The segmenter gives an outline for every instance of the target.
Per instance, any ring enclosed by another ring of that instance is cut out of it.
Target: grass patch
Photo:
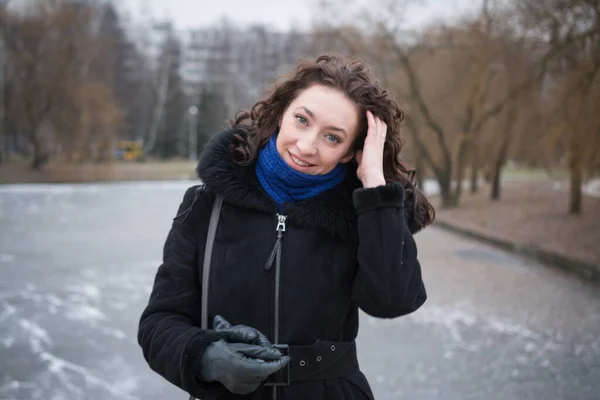
[[[170,180],[191,179],[195,178],[196,163],[185,160],[163,161],[148,161],[143,163],[131,162],[92,163],[71,164],[62,162],[51,162],[42,169],[38,171],[32,169],[28,161],[24,160],[13,160],[0,166],[0,184],[31,183],[69,183],[92,182],[123,181],[154,180]]]

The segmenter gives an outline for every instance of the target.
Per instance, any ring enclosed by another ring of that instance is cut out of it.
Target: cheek
[[[295,124],[295,120],[293,116],[294,115],[284,115],[281,120],[280,125],[281,128],[288,128],[286,129],[294,128]]]
[[[345,142],[338,150],[338,159],[342,161],[343,160],[349,157],[349,156],[353,151],[353,147],[351,143]]]
[[[346,155],[347,153],[348,152],[344,149],[336,148],[334,149],[328,149],[323,153],[321,154],[326,154],[325,158],[328,165],[334,166],[341,162]]]
[[[283,155],[286,149],[290,148],[294,143],[293,136],[290,131],[289,129],[284,129],[282,128],[279,133],[277,138],[276,145],[277,148],[279,153]]]
[[[281,126],[279,130],[278,141],[282,143],[282,145],[288,145],[291,143],[295,142],[299,132],[294,120],[284,119]]]
[[[277,143],[278,147],[284,147],[289,146],[290,142],[292,141],[288,131],[283,131],[282,129],[279,134],[277,139]]]

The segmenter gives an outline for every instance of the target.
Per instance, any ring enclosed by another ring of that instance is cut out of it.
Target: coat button
[[[320,356],[317,357],[317,362],[320,362],[322,359],[322,357]]]
[[[335,351],[335,345],[332,345],[331,347],[331,351]]]
[[[302,367],[306,365],[305,361],[303,360],[301,361],[300,362],[300,366]]]

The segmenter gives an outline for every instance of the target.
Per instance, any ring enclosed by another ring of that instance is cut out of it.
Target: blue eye
[[[328,141],[330,141],[332,143],[338,143],[340,142],[339,138],[334,135],[330,134],[328,134],[327,137]]]
[[[296,116],[297,121],[303,125],[307,125],[308,122],[307,119],[300,115],[296,115],[295,118]]]

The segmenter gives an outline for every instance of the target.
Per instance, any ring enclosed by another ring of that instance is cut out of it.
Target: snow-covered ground
[[[583,187],[583,193],[588,196],[595,197],[600,197],[600,178],[598,179],[594,179],[587,182]]]

